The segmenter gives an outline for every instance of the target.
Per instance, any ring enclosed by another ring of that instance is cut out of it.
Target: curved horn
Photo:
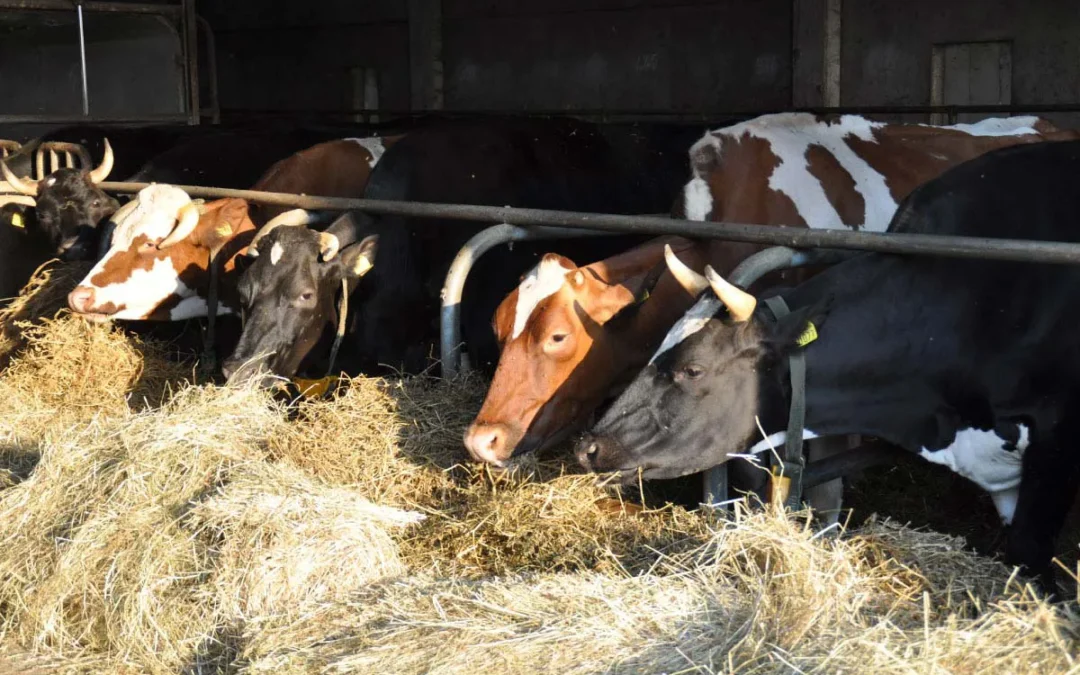
[[[338,237],[333,234],[326,232],[319,232],[319,239],[320,253],[324,262],[332,260],[336,256],[339,251],[340,243]]]
[[[104,181],[112,170],[114,163],[114,155],[110,144],[107,138],[104,141],[104,155],[101,163],[96,168],[89,172],[89,177],[92,183],[98,184]]]
[[[20,178],[13,173],[7,165],[6,162],[0,161],[0,171],[3,175],[5,180],[16,190],[22,194],[27,196],[36,197],[38,192],[39,181],[28,178],[24,179]]]
[[[705,276],[714,293],[728,309],[730,315],[735,322],[740,323],[748,321],[756,308],[757,300],[754,296],[733,285],[714,271],[708,264],[705,269]]]
[[[683,263],[673,252],[669,244],[665,244],[664,254],[666,263],[672,275],[685,290],[691,295],[695,297],[710,286],[709,282],[706,277],[696,272]]]
[[[24,195],[6,195],[0,194],[0,207],[1,207],[7,204],[17,204],[32,207],[36,206],[36,200],[32,197]]]
[[[181,207],[178,212],[178,223],[171,233],[156,246],[159,250],[167,248],[185,239],[194,231],[198,224],[200,219],[200,215],[198,205],[189,203]]]
[[[258,257],[257,245],[260,240],[278,227],[283,226],[305,226],[312,223],[319,222],[319,218],[317,214],[313,214],[303,209],[294,209],[282,213],[267,222],[256,234],[249,245],[247,251],[248,257]]]
[[[138,197],[131,199],[110,216],[108,220],[116,224],[121,224],[128,214],[135,210],[139,204]]]

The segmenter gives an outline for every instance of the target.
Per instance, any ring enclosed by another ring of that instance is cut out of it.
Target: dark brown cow
[[[181,216],[191,199],[176,187],[156,184],[145,189],[114,216],[115,229],[109,250],[68,297],[71,310],[89,319],[101,321],[111,319],[175,321],[206,316],[210,251],[220,249],[219,258],[224,264],[218,314],[233,314],[238,307],[235,290],[235,257],[246,248],[258,227],[277,217],[288,219],[286,207],[250,205],[241,199],[223,199],[187,209],[187,220]],[[338,197],[362,197],[371,171],[386,149],[401,136],[335,140],[315,145],[280,161],[270,167],[251,189]]]
[[[914,124],[885,124],[850,115],[831,122],[806,114],[767,115],[706,134],[688,153],[693,173],[673,211],[686,219],[884,231],[900,200],[913,188],[961,162],[1004,145],[1076,138],[1076,132],[1061,132],[1041,119],[1030,117],[991,119],[976,124],[942,127]],[[694,300],[672,278],[664,266],[663,246],[657,241],[620,256],[581,268],[565,258],[546,257],[501,304],[494,318],[503,353],[484,405],[465,435],[465,445],[475,459],[502,466],[512,455],[546,447],[582,425],[608,394],[647,362],[667,332]],[[700,273],[707,262],[722,275],[762,246],[715,241],[673,246],[678,258]],[[634,304],[650,274],[660,273],[650,295],[635,310],[618,312]],[[794,271],[781,276],[790,282],[806,274]]]

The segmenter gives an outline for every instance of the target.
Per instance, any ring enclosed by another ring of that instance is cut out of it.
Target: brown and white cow
[[[946,127],[917,124],[883,124],[853,115],[829,121],[807,114],[774,114],[706,133],[689,151],[692,174],[672,212],[687,219],[883,231],[901,199],[917,186],[955,165],[993,149],[1009,145],[1078,137],[1035,117],[1000,118]],[[664,263],[663,242],[659,240],[617,257],[580,267],[564,257],[547,256],[499,306],[493,321],[503,352],[482,409],[464,435],[464,443],[474,459],[502,466],[511,456],[547,447],[583,424],[611,391],[646,363],[668,331],[695,299],[672,278]],[[722,275],[763,246],[719,241],[683,242],[672,249],[682,261],[700,273],[707,262]],[[650,276],[660,275],[643,302],[640,297]],[[783,275],[797,280],[805,272]]]
[[[146,188],[115,215],[111,247],[68,297],[70,309],[95,322],[109,319],[175,321],[207,316],[210,253],[215,250],[222,265],[218,314],[229,314],[237,312],[235,257],[246,249],[259,226],[283,214],[287,207],[249,204],[246,200],[229,198],[196,205],[177,187],[155,184]],[[396,142],[401,136],[339,139],[315,145],[273,164],[251,188],[257,190],[337,197],[362,197],[370,174],[385,150]]]

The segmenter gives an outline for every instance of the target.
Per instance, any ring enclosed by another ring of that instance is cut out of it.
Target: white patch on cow
[[[137,320],[146,318],[168,298],[188,298],[195,295],[194,291],[186,286],[179,278],[179,273],[170,259],[157,259],[149,270],[143,269],[133,270],[128,280],[122,283],[111,284],[97,288],[95,292],[95,303],[98,306],[110,304],[123,308],[111,316],[116,319]],[[202,316],[206,316],[205,307]]]
[[[385,151],[385,147],[381,138],[377,137],[357,138],[347,138],[346,140],[359,144],[367,150],[371,156],[369,163],[369,167],[373,169],[381,158]]]
[[[1040,133],[1033,127],[1040,119],[1035,116],[1019,116],[1021,117],[990,118],[971,124],[962,123],[939,127],[965,133],[972,136],[981,136],[986,137],[1032,135]],[[919,126],[933,126],[923,124]]]
[[[156,184],[144,188],[135,196],[136,206],[116,225],[109,249],[78,285],[95,289],[95,306],[111,303],[126,309],[113,316],[119,319],[141,319],[158,306],[172,297],[183,298],[195,294],[179,281],[178,272],[169,260],[157,260],[151,270],[133,270],[127,279],[104,286],[97,286],[91,281],[119,254],[143,243],[142,236],[151,242],[157,242],[169,235],[176,225],[179,209],[192,201],[183,190],[173,186]]]
[[[204,297],[192,294],[186,297],[170,310],[169,317],[169,321],[176,321],[187,320],[197,318],[204,318],[208,316],[209,310],[207,301]],[[235,313],[233,309],[225,305],[219,301],[217,314],[218,316],[231,315]]]
[[[1022,457],[1029,444],[1029,429],[1021,424],[1019,428],[1020,434],[1015,450],[1005,450],[1007,441],[991,430],[967,429],[958,431],[951,445],[939,450],[922,449],[920,455],[926,460],[946,466],[958,474],[971,480],[991,494],[1004,524],[1011,523],[1016,503],[1016,493],[1020,485]]]
[[[706,325],[708,321],[720,311],[723,303],[709,290],[683,315],[669,331],[658,349],[648,363],[651,364],[664,353],[673,348],[690,336],[699,331]]]
[[[272,247],[270,254],[270,261],[272,265],[276,265],[280,260],[283,255],[284,250],[280,242],[275,242]]]
[[[542,260],[540,264],[529,272],[519,286],[512,339],[516,339],[524,329],[529,318],[540,302],[554,294],[560,289],[565,282],[567,273],[572,270],[563,266],[557,259]]]
[[[711,212],[713,207],[712,195],[708,183],[700,177],[695,177],[684,187],[684,208],[686,219],[696,221],[706,221]]]
[[[762,451],[771,450],[775,450],[782,454],[784,445],[786,441],[787,431],[782,431],[771,434],[765,438],[761,439],[748,449],[745,454],[752,455]],[[810,429],[803,429],[803,441],[815,439],[819,436]]]
[[[782,113],[763,116],[710,133],[735,140],[747,136],[765,140],[780,161],[769,177],[769,187],[788,196],[807,225],[812,228],[839,229],[856,227],[872,231],[884,231],[897,207],[883,175],[876,171],[847,145],[844,139],[852,137],[869,142],[876,142],[873,131],[886,125],[853,115],[845,115],[833,123],[817,121],[814,116],[806,113]],[[829,152],[854,181],[856,190],[863,198],[865,206],[863,223],[845,224],[829,200],[820,181],[810,173],[806,155],[811,146],[818,146]]]

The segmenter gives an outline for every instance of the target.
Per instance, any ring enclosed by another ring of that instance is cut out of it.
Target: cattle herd
[[[122,203],[99,188],[125,155],[102,138],[99,164],[89,169],[64,168],[32,181],[27,158],[16,152],[4,162],[0,196],[0,297],[13,297],[38,265],[53,257],[95,263],[67,298],[71,312],[95,322],[179,322],[216,315],[223,376],[230,382],[256,380],[264,386],[339,371],[356,374],[436,372],[440,290],[454,256],[483,226],[445,219],[293,210],[234,199],[194,200],[175,184],[197,184],[327,196],[541,208],[619,214],[668,213],[677,218],[788,226],[1080,242],[1080,134],[1030,116],[948,126],[878,123],[855,115],[826,119],[804,114],[774,114],[711,130],[665,125],[597,125],[571,119],[490,119],[436,122],[355,139],[305,133],[132,136],[128,151],[153,147],[155,155],[141,164],[126,158],[122,178],[154,183]],[[518,455],[544,450],[574,436],[576,458],[587,470],[632,481],[683,476],[729,462],[734,467],[784,440],[792,398],[791,355],[800,354],[806,369],[804,438],[812,460],[846,448],[851,436],[871,436],[950,468],[989,492],[1007,530],[1006,559],[1052,589],[1051,553],[1080,483],[1080,452],[1070,449],[1080,431],[1071,421],[1080,397],[1080,271],[1073,266],[864,253],[829,266],[774,272],[747,289],[724,280],[738,264],[763,247],[741,243],[628,234],[501,246],[479,260],[464,290],[463,335],[469,360],[491,378],[486,398],[463,440],[472,459],[502,467]],[[807,490],[806,500],[828,518],[840,509],[840,479]]]

